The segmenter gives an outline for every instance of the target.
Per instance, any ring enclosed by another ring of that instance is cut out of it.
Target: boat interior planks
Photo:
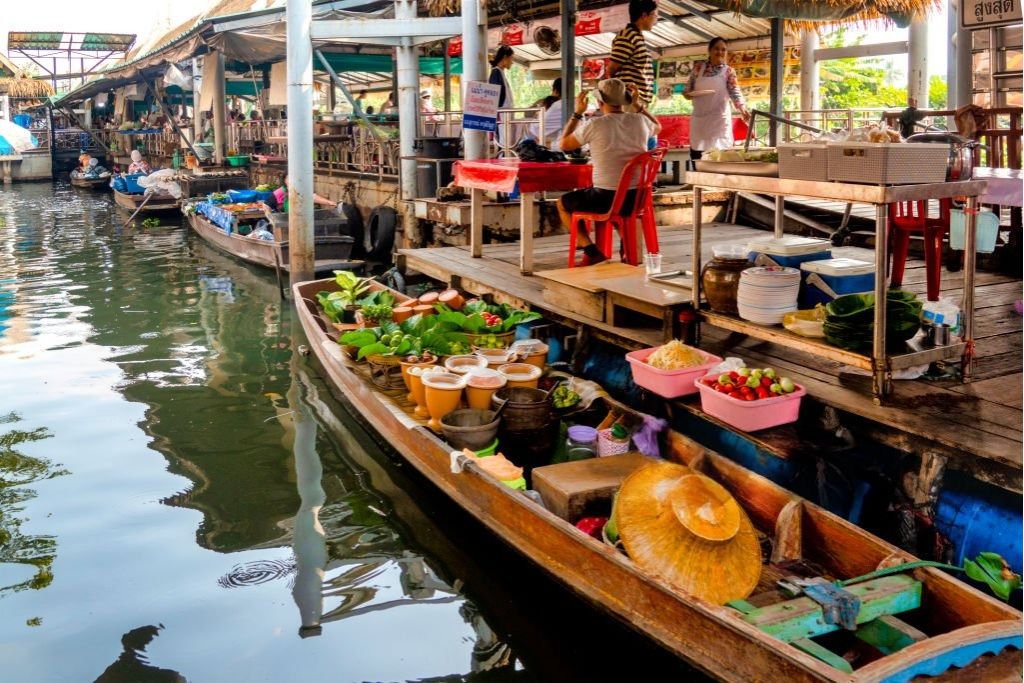
[[[804,384],[815,401],[842,411],[869,431],[872,437],[903,451],[918,452],[924,447],[948,457],[951,467],[965,469],[978,478],[1017,492],[1022,491],[1022,440],[1021,385],[1022,321],[1013,304],[1020,298],[1021,280],[1004,274],[979,271],[976,281],[976,364],[973,382],[908,380],[898,382],[896,392],[882,407],[872,403],[870,377],[851,373],[840,364],[784,347],[704,325],[702,345],[716,354],[740,354],[750,362],[783,368],[797,383]],[[452,247],[399,250],[399,265],[475,294],[493,296],[496,301],[543,310],[553,319],[629,349],[661,344],[661,328],[617,326],[587,318],[568,306],[544,300],[545,279],[519,273],[519,244],[485,244],[483,258],[473,259],[467,247]],[[659,243],[665,270],[690,268],[693,235],[688,227],[659,227]],[[702,245],[703,262],[708,262],[714,245],[744,243],[767,234],[761,230],[725,223],[709,224]],[[535,270],[564,268],[567,260],[567,237],[563,235],[535,239]],[[751,435],[756,444],[780,456],[802,445],[790,426]],[[923,260],[908,260],[903,287],[923,296],[926,273]],[[942,271],[942,295],[957,301],[962,297],[963,274]],[[857,247],[832,247],[833,256],[873,261],[873,251]],[[674,406],[701,414],[698,400],[675,401]]]
[[[723,680],[853,681],[910,680],[909,672],[931,675],[979,661],[983,676],[996,665],[1019,669],[1020,613],[935,568],[915,569],[878,580],[876,586],[901,581],[923,598],[889,624],[908,624],[904,632],[916,635],[892,654],[861,644],[850,630],[831,634],[840,637],[819,643],[804,637],[789,644],[756,626],[756,619],[737,603],[721,606],[697,599],[643,569],[618,550],[587,535],[531,498],[500,484],[470,459],[458,454],[407,412],[402,389],[387,390],[370,383],[360,365],[341,354],[315,304],[317,291],[333,289],[333,279],[293,285],[299,319],[332,391],[385,439],[413,467],[494,534],[579,595],[696,666]],[[822,509],[677,432],[669,432],[664,457],[718,480],[746,510],[764,548],[775,545],[785,549],[780,562],[770,553],[748,608],[784,613],[787,607],[775,581],[780,578],[816,576],[826,580],[851,578],[915,558],[837,516]],[[825,644],[855,658],[845,662]],[[832,659],[811,656],[816,648]],[[608,399],[610,408],[629,409]],[[574,467],[572,462],[550,467]],[[870,583],[856,583],[856,591]]]

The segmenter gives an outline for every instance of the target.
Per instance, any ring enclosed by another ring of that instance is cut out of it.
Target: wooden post
[[[782,117],[783,66],[784,54],[784,20],[780,18],[771,18],[771,51],[770,74],[770,112],[777,117]],[[769,126],[769,144],[774,147],[778,140],[778,123],[770,119]]]
[[[193,104],[192,108],[193,124],[193,142],[200,142],[202,139],[202,130],[203,114],[200,110],[200,105],[202,85],[202,81],[198,58],[192,58]]]
[[[192,154],[198,158],[196,151],[192,144],[179,126],[162,97],[157,91],[154,83],[147,80],[144,82],[148,90],[150,91],[165,117],[167,118],[172,128],[181,140],[185,142]]]
[[[450,40],[445,40],[443,44],[444,55],[443,56],[443,104],[445,113],[451,111],[452,104],[451,77],[451,57],[449,53]],[[450,127],[448,133],[450,136]]]
[[[402,37],[400,46],[395,49],[398,89],[397,94],[399,107],[411,115],[399,117],[400,170],[399,182],[403,224],[403,237],[407,244],[416,232],[417,220],[411,202],[417,197],[416,168],[416,161],[410,158],[415,155],[415,139],[418,135],[420,119],[419,72],[418,48],[412,45],[412,37]],[[417,19],[417,5],[415,0],[395,0],[395,19]]]

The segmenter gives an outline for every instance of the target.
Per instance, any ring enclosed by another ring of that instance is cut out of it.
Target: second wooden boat
[[[70,182],[73,186],[78,187],[100,190],[105,190],[109,188],[111,178],[109,173],[103,176],[85,176],[80,174],[76,171],[71,171],[69,175]]]
[[[179,209],[179,200],[167,194],[158,193],[153,197],[143,206],[142,205],[147,195],[139,194],[129,194],[113,189],[114,199],[118,206],[133,212],[137,210],[142,206],[140,213],[153,213],[165,211],[175,211]]]
[[[266,241],[234,233],[229,234],[200,214],[188,215],[189,224],[196,234],[215,247],[245,262],[272,269],[286,269],[289,262],[288,242]],[[354,243],[353,237],[341,235],[315,236],[315,271],[320,272],[328,272],[335,269],[342,269],[353,264],[349,259]]]
[[[750,598],[721,606],[696,598],[641,568],[625,554],[577,529],[572,522],[488,475],[472,460],[457,453],[413,415],[404,389],[382,389],[372,383],[366,366],[346,358],[337,342],[337,333],[317,305],[317,292],[337,290],[334,279],[294,284],[300,321],[329,385],[413,467],[502,539],[570,589],[694,665],[718,678],[739,681],[909,681],[920,676],[967,676],[974,680],[1020,679],[1021,613],[934,568],[907,567],[841,587],[834,583],[914,561],[914,557],[678,433],[670,433],[663,456],[709,476],[727,489],[749,516],[763,545],[762,578]],[[568,472],[578,461],[544,467],[549,473]],[[806,589],[812,576],[823,589]],[[599,465],[624,456],[596,459]]]

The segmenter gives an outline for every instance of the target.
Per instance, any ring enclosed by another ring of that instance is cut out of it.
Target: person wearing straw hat
[[[132,150],[131,155],[132,161],[127,170],[128,174],[142,173],[147,175],[151,172],[151,168],[145,160],[139,150]]]
[[[575,112],[564,128],[560,143],[562,152],[571,152],[589,145],[593,171],[593,187],[571,191],[557,200],[557,207],[563,224],[567,229],[578,229],[570,224],[573,211],[605,212],[611,208],[623,169],[635,157],[648,149],[648,139],[660,132],[661,125],[647,110],[643,102],[639,100],[637,85],[628,86],[617,77],[599,81],[595,95],[603,115],[587,123],[582,123],[588,102],[589,91],[581,91],[575,102]],[[606,260],[609,255],[603,254],[593,243],[585,232],[581,230],[577,240],[591,264]],[[632,212],[635,190],[630,190],[622,206],[623,215]],[[635,112],[627,113],[624,108],[634,105]]]

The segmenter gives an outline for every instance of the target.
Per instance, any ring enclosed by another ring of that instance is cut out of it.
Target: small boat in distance
[[[104,190],[110,187],[110,180],[111,176],[109,172],[98,175],[83,174],[73,169],[68,176],[71,184],[76,187]]]

